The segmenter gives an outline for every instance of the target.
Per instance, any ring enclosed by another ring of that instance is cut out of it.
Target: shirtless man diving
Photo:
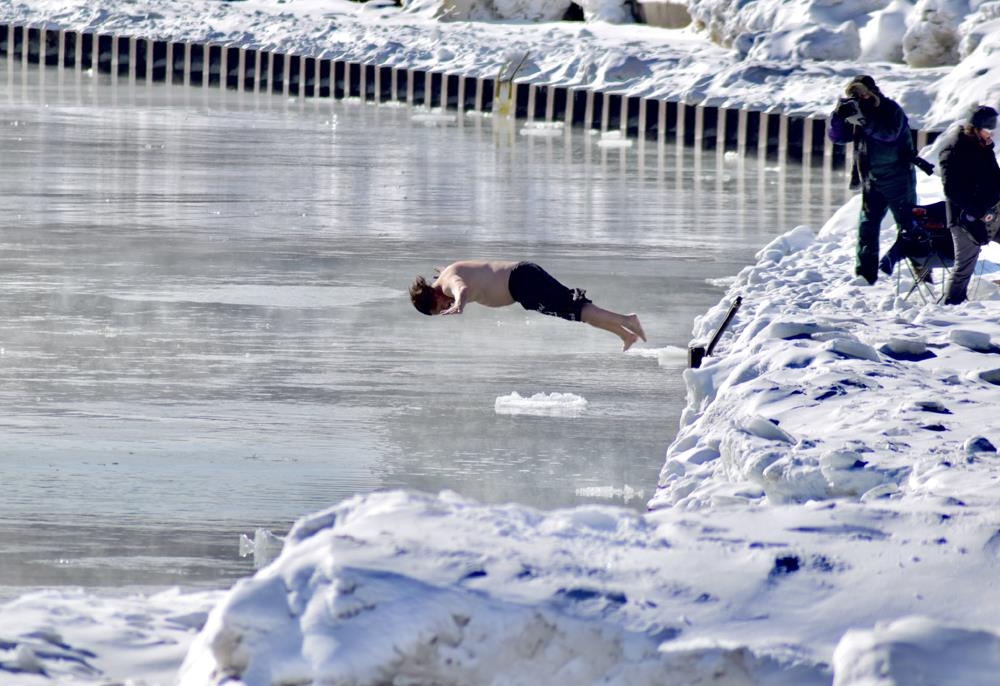
[[[646,341],[644,332],[636,314],[623,315],[600,308],[587,298],[584,290],[567,288],[539,266],[529,262],[466,260],[456,262],[438,271],[438,277],[430,284],[421,276],[417,276],[409,290],[412,303],[417,310],[426,315],[450,315],[462,313],[466,304],[474,302],[489,307],[502,307],[518,303],[526,310],[532,310],[573,321],[580,321],[615,334],[623,341],[623,350],[627,350],[638,340]]]

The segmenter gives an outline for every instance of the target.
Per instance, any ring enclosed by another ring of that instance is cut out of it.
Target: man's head
[[[433,314],[433,310],[436,303],[435,293],[433,287],[427,282],[423,276],[417,276],[409,289],[410,298],[412,303],[417,310],[425,315],[429,315]]]
[[[418,311],[426,315],[435,315],[452,304],[452,299],[437,288],[428,283],[423,276],[417,276],[409,289],[411,302]]]
[[[855,99],[862,105],[873,106],[878,107],[881,100],[881,93],[872,77],[867,75],[860,75],[853,78],[846,87],[845,92],[848,98]]]
[[[992,131],[997,128],[998,116],[998,112],[994,108],[987,106],[978,106],[973,111],[969,119],[971,126],[976,129],[983,130]]]

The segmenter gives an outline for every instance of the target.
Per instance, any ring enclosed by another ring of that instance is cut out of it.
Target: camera
[[[849,123],[855,126],[863,126],[865,123],[865,118],[861,111],[860,103],[855,98],[841,98],[838,102],[835,113]]]

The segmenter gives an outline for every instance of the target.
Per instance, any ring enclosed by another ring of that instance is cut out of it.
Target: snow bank
[[[0,605],[0,684],[62,684],[126,683],[169,684],[176,678],[176,671],[198,630],[202,629],[210,609],[224,597],[221,591],[184,592],[169,590],[149,595],[108,596],[92,594],[79,589],[54,589],[30,593]]]
[[[760,251],[758,264],[743,271],[726,299],[695,324],[695,339],[709,337],[728,310],[728,301],[739,293],[745,301],[719,351],[699,369],[685,370],[689,398],[678,437],[670,448],[651,507],[702,507],[727,502],[803,502],[847,498],[869,501],[885,497],[981,497],[981,481],[998,466],[990,456],[969,458],[963,446],[981,436],[1000,441],[1000,422],[991,408],[997,393],[994,371],[998,368],[1000,294],[988,273],[973,282],[974,301],[957,309],[924,302],[918,293],[903,299],[912,281],[903,275],[898,293],[895,280],[884,277],[872,288],[853,275],[854,228],[860,200],[856,198],[839,211],[813,240],[810,230],[799,227]],[[942,197],[937,177],[921,182],[926,203]],[[887,220],[881,243],[886,249],[896,230]]]
[[[924,617],[908,617],[891,623],[881,624],[870,630],[849,630],[838,647],[833,658],[837,675],[833,686],[868,686],[874,684],[939,684],[964,683],[987,684],[996,681],[1000,673],[1000,638],[995,633],[950,627]],[[962,676],[954,674],[955,665],[962,665]]]
[[[736,49],[750,60],[771,59],[877,61],[903,62],[913,67],[931,67],[957,64],[985,34],[980,23],[994,15],[994,3],[970,2],[966,0],[920,0],[915,3],[905,0],[813,0],[733,2],[729,0],[688,0],[695,29],[704,32],[713,42]]]
[[[182,667],[180,685],[308,683],[528,684],[554,678],[558,683],[661,684],[701,683],[710,674],[713,683],[806,686],[811,684],[914,683],[905,679],[935,660],[939,685],[986,686],[996,659],[998,586],[980,584],[994,566],[996,515],[980,519],[956,503],[883,501],[876,508],[848,502],[817,507],[727,507],[691,512],[673,508],[641,516],[617,508],[587,507],[545,513],[514,505],[486,507],[447,493],[436,496],[394,492],[360,497],[298,522],[278,560],[249,580],[239,583],[213,611]],[[936,616],[932,622],[910,617],[919,612]],[[890,672],[880,656],[891,653]]]
[[[404,0],[403,7],[404,11],[446,21],[514,21],[549,22],[561,20],[575,3],[581,10],[586,21],[600,21],[622,23],[634,21],[631,10],[623,0],[534,0]]]

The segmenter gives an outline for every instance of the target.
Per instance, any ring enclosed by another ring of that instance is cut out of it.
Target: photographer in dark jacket
[[[869,75],[856,76],[850,83],[831,116],[828,134],[831,141],[838,144],[854,143],[854,164],[851,188],[862,188],[862,207],[859,220],[855,273],[863,277],[870,285],[876,282],[879,262],[879,242],[881,223],[887,211],[891,211],[899,228],[908,228],[912,222],[912,209],[916,202],[916,179],[911,165],[917,164],[928,174],[934,168],[916,156],[907,117],[899,105],[883,95]]]
[[[991,240],[999,240],[1000,221],[998,217],[1000,198],[1000,171],[995,154],[992,132],[997,126],[998,112],[991,107],[981,106],[973,111],[967,123],[957,130],[941,149],[939,157],[948,212],[948,221],[955,247],[955,264],[947,287],[945,304],[959,304],[967,300],[967,288],[978,259],[980,248]]]

